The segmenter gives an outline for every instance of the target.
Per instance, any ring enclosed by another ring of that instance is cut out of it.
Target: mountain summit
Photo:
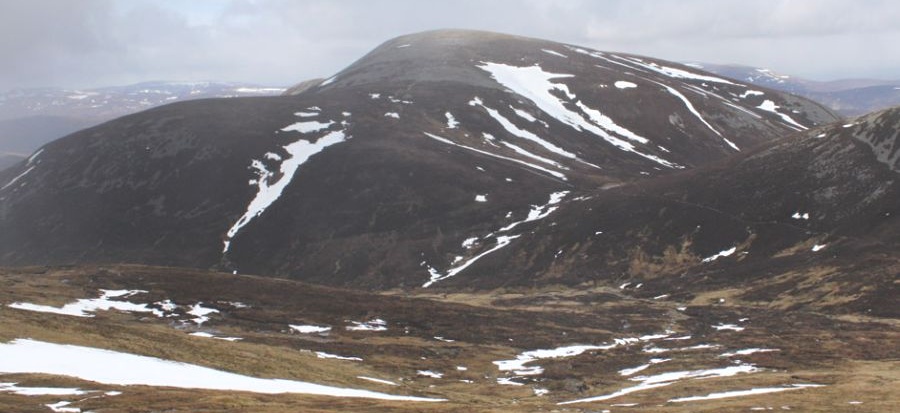
[[[0,173],[0,265],[94,262],[129,262],[209,268],[285,276],[326,283],[384,288],[431,285],[475,269],[480,259],[515,250],[525,229],[548,217],[565,202],[600,191],[706,165],[786,136],[837,120],[834,115],[814,102],[658,59],[598,51],[562,43],[483,32],[442,30],[399,37],[386,42],[335,76],[288,96],[183,102],[156,108],[87,129],[46,145],[21,164]]]

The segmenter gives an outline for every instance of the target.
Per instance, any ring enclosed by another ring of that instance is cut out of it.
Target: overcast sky
[[[746,64],[770,68],[781,73],[821,80],[855,77],[900,79],[900,0],[373,0],[0,0],[0,90],[33,86],[88,87],[125,84],[151,80],[207,80],[240,81],[271,85],[289,85],[309,78],[330,76],[385,40],[403,34],[439,28],[464,28],[488,30],[549,39],[603,50],[628,52],[679,61]]]

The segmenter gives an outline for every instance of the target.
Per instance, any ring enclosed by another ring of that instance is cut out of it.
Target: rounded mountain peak
[[[484,72],[476,67],[477,63],[486,59],[510,62],[521,60],[522,56],[540,52],[541,48],[559,44],[543,40],[485,31],[450,29],[442,29],[400,36],[386,41],[333,77],[323,82],[322,87],[345,87],[377,83],[460,82],[480,87],[499,88]]]

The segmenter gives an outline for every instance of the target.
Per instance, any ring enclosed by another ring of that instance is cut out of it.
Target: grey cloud
[[[0,71],[0,89],[45,85],[73,87],[117,84],[155,79],[212,80],[236,80],[286,85],[312,77],[329,76],[390,37],[424,30],[452,27],[498,31],[676,60],[763,65],[788,73],[815,78],[865,76],[900,78],[900,2],[885,0],[771,0],[749,1],[721,0],[603,0],[513,0],[437,2],[406,0],[337,1],[323,0],[220,0],[220,14],[203,19],[209,25],[192,22],[189,9],[194,2],[141,0],[122,2],[101,0],[33,0],[25,1],[0,1],[0,51],[5,59]]]

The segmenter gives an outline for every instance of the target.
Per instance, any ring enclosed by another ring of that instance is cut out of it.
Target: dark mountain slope
[[[525,226],[549,216],[561,201],[588,192],[706,164],[783,135],[835,119],[828,111],[811,102],[770,90],[760,91],[677,64],[634,56],[603,53],[551,42],[478,32],[442,31],[406,36],[387,42],[339,74],[295,96],[199,101],[173,104],[115,120],[49,144],[27,162],[0,173],[0,264],[99,262],[129,262],[206,267],[288,276],[326,283],[375,287],[416,286],[454,276],[516,239],[499,230],[521,220]],[[492,237],[470,240],[472,234],[492,233]],[[450,255],[451,266],[437,259]]]
[[[789,295],[791,305],[808,305],[896,316],[896,306],[890,304],[898,292],[894,281],[900,268],[900,257],[896,254],[900,233],[897,217],[900,194],[897,158],[900,147],[900,109],[893,109],[803,133],[718,163],[676,175],[596,193],[562,203],[557,213],[531,227],[518,230],[523,236],[504,253],[481,261],[462,278],[448,280],[448,285],[471,285],[474,278],[482,285],[600,282],[632,289],[632,293],[650,298],[663,295],[684,299],[700,296],[702,291],[742,290],[742,299],[776,302]]]

